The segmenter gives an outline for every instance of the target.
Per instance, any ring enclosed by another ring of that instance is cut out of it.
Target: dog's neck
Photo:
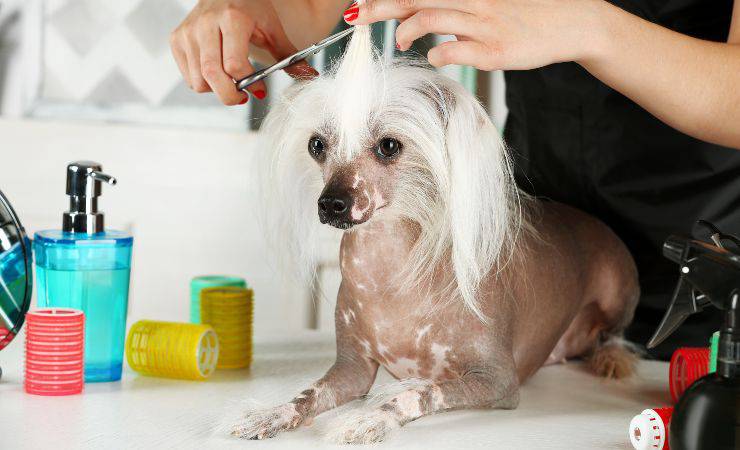
[[[412,224],[399,220],[385,219],[374,220],[355,229],[344,233],[340,250],[340,266],[343,278],[355,284],[359,290],[367,289],[380,290],[379,283],[394,279],[398,274],[399,268],[404,267],[417,235],[415,228]]]
[[[413,224],[396,219],[378,219],[359,226],[344,233],[341,252],[345,253],[349,252],[355,255],[364,254],[377,257],[405,257],[413,245],[418,234]],[[340,262],[344,255],[340,254]]]
[[[403,220],[382,218],[374,220],[358,228],[344,234],[340,249],[340,267],[343,281],[349,290],[360,296],[370,295],[382,298],[403,297],[405,303],[413,302],[413,298],[430,298],[432,292],[450,294],[441,288],[450,284],[452,272],[444,269],[444,262],[432,272],[430,278],[418,284],[403,286],[405,271],[411,266],[412,250],[420,232],[418,224]]]
[[[419,225],[402,220],[376,219],[355,229],[344,233],[340,250],[340,267],[342,275],[342,290],[344,298],[338,306],[340,315],[362,314],[362,320],[373,325],[375,332],[391,333],[385,337],[392,341],[394,334],[390,330],[404,324],[403,328],[407,330],[426,322],[444,308],[448,317],[452,314],[465,313],[470,320],[478,320],[469,312],[464,310],[462,302],[447,302],[452,294],[447,289],[454,274],[440,265],[430,276],[411,285],[403,285],[404,271],[411,266],[412,251],[420,232]],[[388,330],[381,330],[387,326]]]

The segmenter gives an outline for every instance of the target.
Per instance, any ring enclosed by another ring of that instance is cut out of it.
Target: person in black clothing
[[[343,19],[352,25],[391,19],[401,20],[396,33],[397,47],[403,52],[417,39],[429,33],[455,35],[458,39],[437,45],[426,55],[432,65],[465,64],[484,70],[506,70],[508,115],[504,135],[514,154],[518,186],[529,193],[572,205],[605,221],[630,248],[640,271],[642,297],[627,339],[645,344],[664,314],[678,277],[677,266],[661,256],[662,243],[670,233],[691,233],[694,221],[705,218],[727,233],[740,233],[740,150],[740,91],[740,7],[731,0],[368,0],[345,10]],[[188,84],[198,92],[214,91],[225,104],[245,103],[247,97],[233,88],[232,78],[241,78],[254,71],[247,58],[249,42],[279,58],[328,34],[345,3],[332,0],[283,0],[279,2],[248,0],[202,0],[172,36],[173,53]],[[708,311],[693,318],[652,354],[667,359],[677,346],[706,346],[709,335],[720,326],[720,313]],[[293,69],[294,75],[309,75],[312,69],[303,64]],[[264,84],[250,87],[256,98],[265,98]]]

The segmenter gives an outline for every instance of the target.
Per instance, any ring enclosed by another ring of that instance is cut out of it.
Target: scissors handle
[[[264,69],[259,70],[242,79],[234,81],[238,90],[245,91],[248,86],[257,82],[263,79],[268,76],[267,70],[272,68],[275,66],[271,66]]]

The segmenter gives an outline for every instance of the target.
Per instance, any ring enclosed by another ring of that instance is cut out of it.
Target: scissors
[[[248,86],[267,77],[269,75],[275,72],[286,68],[317,53],[332,44],[351,34],[354,30],[354,26],[328,37],[280,61],[273,65],[255,72],[247,77],[234,81],[238,90],[245,91]]]

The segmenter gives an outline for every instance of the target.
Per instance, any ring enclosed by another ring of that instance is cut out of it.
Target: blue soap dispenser
[[[133,238],[129,233],[104,229],[104,214],[98,210],[98,198],[101,194],[101,183],[116,185],[116,178],[103,173],[100,163],[88,161],[77,161],[67,165],[66,194],[70,196],[70,209],[63,214],[62,229],[41,231],[35,234],[33,246],[35,255],[38,301],[38,307],[64,307],[80,309],[85,313],[85,346],[84,357],[86,382],[117,381],[121,376],[124,347]]]

